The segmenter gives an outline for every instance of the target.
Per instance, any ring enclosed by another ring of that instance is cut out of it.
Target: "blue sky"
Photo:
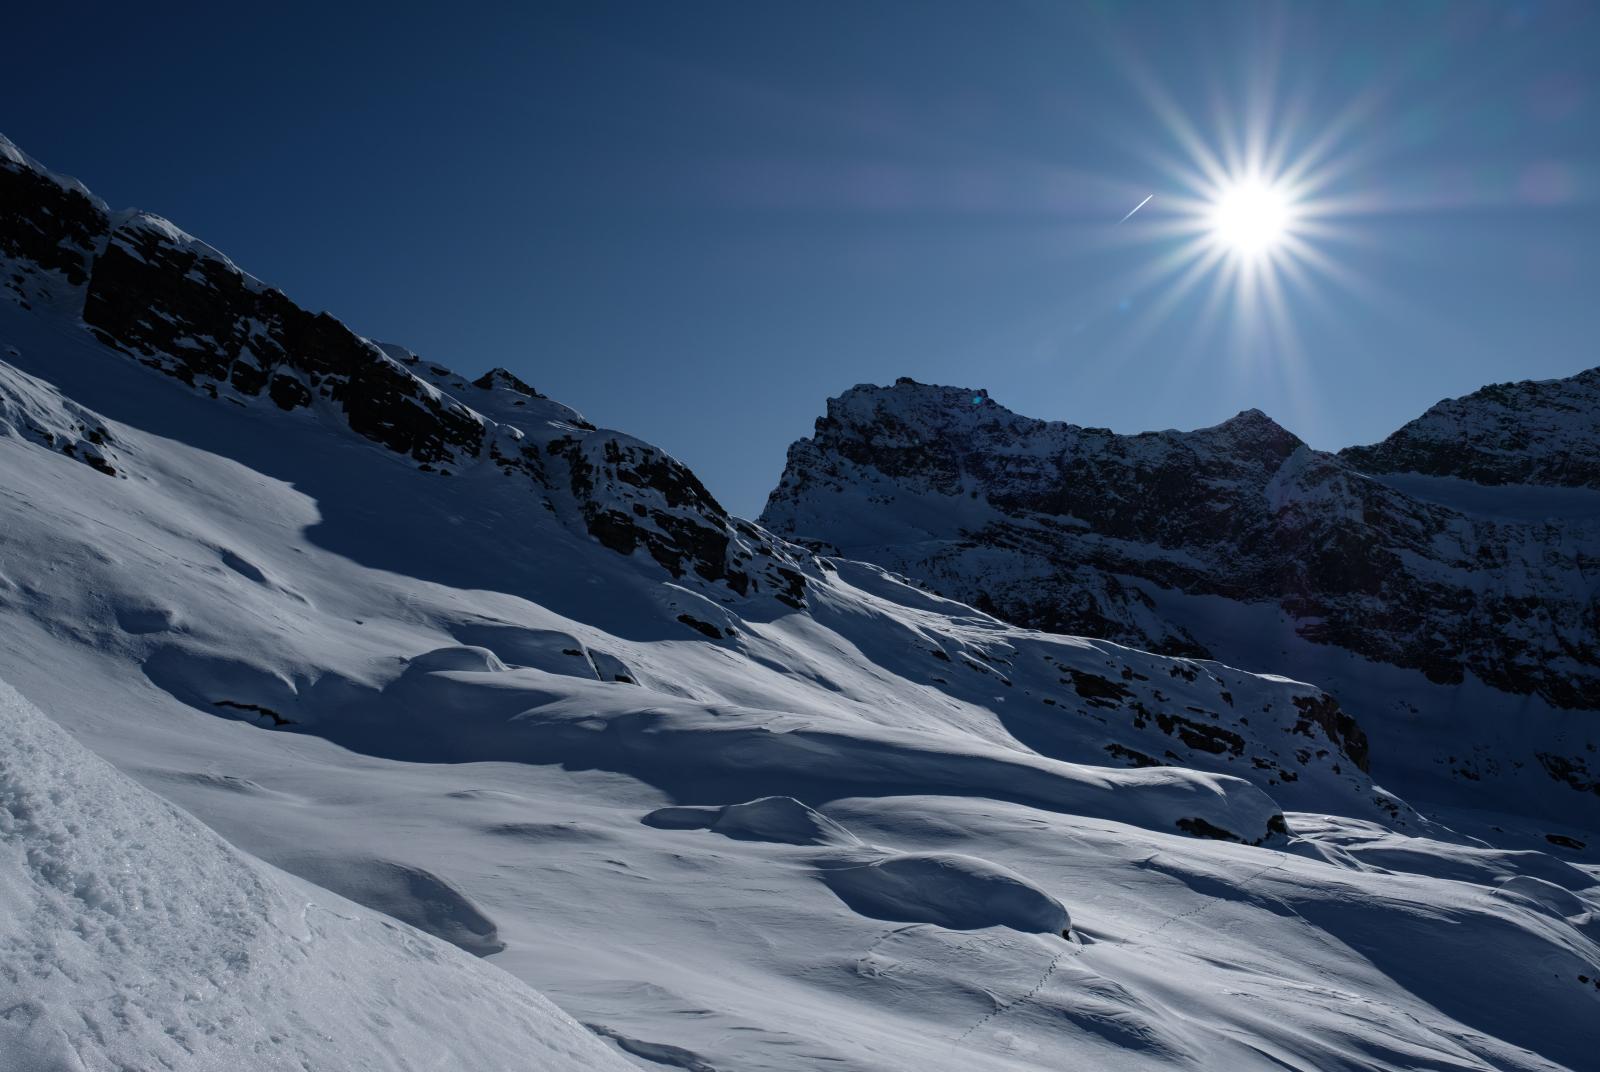
[[[674,3],[511,5],[163,5],[156,15],[117,7],[9,12],[0,130],[50,166],[79,176],[111,202],[161,212],[306,304],[471,374],[501,364],[597,421],[655,441],[692,465],[732,510],[754,515],[781,471],[785,449],[844,388],[901,377],[979,387],[1018,412],[1127,431],[1208,425],[1254,405],[1321,448],[1375,440],[1437,400],[1495,380],[1566,375],[1600,362],[1600,6],[1580,3]],[[1179,287],[1184,203],[1197,199],[1195,162],[1253,130],[1306,168],[1317,208],[1294,273],[1273,269],[1277,295],[1230,285],[1227,257]]]

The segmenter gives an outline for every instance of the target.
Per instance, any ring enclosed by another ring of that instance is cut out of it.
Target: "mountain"
[[[65,294],[95,338],[213,398],[269,403],[283,411],[326,411],[355,434],[408,459],[420,470],[448,476],[465,465],[484,463],[544,487],[560,484],[585,527],[606,545],[625,554],[639,547],[681,579],[699,586],[718,582],[741,594],[763,583],[782,601],[799,605],[799,574],[749,526],[737,527],[691,472],[660,451],[621,434],[599,432],[572,411],[544,398],[505,370],[494,369],[471,384],[399,347],[383,347],[360,337],[326,313],[312,314],[243,272],[226,257],[160,218],[143,212],[114,213],[80,186],[35,166],[9,142],[0,147],[0,193],[8,207],[0,221],[1,286],[25,309]],[[92,446],[81,447],[86,461],[103,455]],[[470,391],[471,408],[449,392]]]
[[[1443,400],[1378,444],[1343,449],[1339,456],[1357,469],[1370,473],[1413,473],[1454,478],[1487,485],[1521,484],[1600,489],[1600,367],[1563,379],[1489,385],[1462,398]]]
[[[1437,482],[1423,491],[1362,473],[1347,458],[1313,450],[1259,411],[1247,411],[1213,428],[1132,435],[1018,416],[972,389],[928,386],[904,378],[891,387],[859,386],[830,401],[812,436],[795,443],[761,520],[772,530],[817,548],[885,566],[1022,626],[1107,637],[1120,643],[1290,674],[1329,687],[1382,744],[1375,759],[1388,782],[1413,789],[1444,767],[1458,782],[1508,781],[1505,793],[1520,798],[1523,767],[1538,770],[1590,799],[1600,795],[1600,764],[1594,757],[1600,689],[1600,494],[1569,488],[1553,519],[1544,498],[1510,490],[1489,507],[1460,508]],[[1549,800],[1557,811],[1592,807],[1558,793]],[[1539,389],[1570,401],[1578,390]]]
[[[283,1017],[381,1016],[387,994],[447,992],[476,955],[539,990],[621,1060],[689,1069],[1411,1068],[1422,1059],[1466,1068],[1580,1068],[1600,985],[1594,834],[1582,820],[1415,808],[1369,772],[1389,761],[1360,719],[1318,687],[1225,664],[1023,628],[910,584],[877,565],[816,553],[724,511],[688,469],[657,448],[596,425],[502,369],[473,378],[307,311],[163,219],[117,211],[7,145],[0,163],[0,674],[96,754],[228,839],[228,867],[253,869],[290,893],[423,943],[412,927],[458,948],[393,966],[400,984],[347,973],[343,1006],[318,987],[274,992]],[[104,1027],[122,1065],[281,1067],[291,1043],[248,1052],[231,1040],[136,1032]],[[69,815],[50,841],[107,853],[121,872],[178,873],[174,854],[126,823],[95,840]],[[142,949],[203,937],[204,911],[122,923]],[[28,957],[63,958],[78,917],[39,915]],[[459,1017],[490,1052],[549,1019]],[[12,1009],[48,1006],[58,993],[47,978],[1,974]],[[266,926],[252,955],[268,966],[302,955],[295,935]],[[27,849],[0,860],[0,892],[34,880]],[[86,761],[17,751],[29,778]],[[0,835],[39,808],[0,796]]]
[[[879,587],[852,564],[831,564],[727,514],[687,468],[647,443],[596,426],[499,368],[471,382],[402,348],[364,340],[327,314],[311,315],[169,223],[145,213],[109,213],[79,188],[44,172],[16,154],[13,169],[31,174],[39,210],[25,222],[29,234],[70,221],[57,246],[80,242],[82,273],[52,277],[22,261],[12,290],[24,311],[40,300],[76,307],[98,348],[69,371],[39,366],[56,384],[15,369],[0,381],[0,407],[17,433],[98,473],[89,493],[170,528],[175,517],[196,528],[253,512],[250,502],[184,502],[193,487],[220,484],[217,475],[165,474],[141,461],[134,432],[60,394],[57,384],[77,374],[80,397],[103,400],[152,430],[212,447],[298,489],[313,490],[320,505],[317,542],[373,565],[460,586],[537,596],[540,605],[648,637],[725,641],[721,651],[742,653],[761,642],[754,627],[805,609],[821,593],[851,608],[838,630],[932,691],[976,699],[998,687],[1017,688],[1042,711],[1085,708],[1086,723],[1037,731],[1049,752],[1071,759],[1166,756],[1189,767],[1227,771],[1246,763],[1272,783],[1290,768],[1319,768],[1346,782],[1334,791],[1396,807],[1359,773],[1368,761],[1360,727],[1318,690],[1265,683],[1064,638],[1032,638],[952,607],[960,623],[908,631],[877,603]],[[507,741],[485,746],[457,725],[441,734],[420,723],[404,736],[372,731],[412,703],[397,696],[426,670],[486,670],[521,664],[566,677],[645,686],[665,677],[565,632],[526,629],[481,613],[448,627],[455,647],[383,689],[369,675],[324,665],[303,690],[290,672],[264,671],[240,654],[272,649],[269,636],[241,645],[236,625],[212,639],[172,607],[209,582],[201,579],[157,608],[112,613],[116,629],[142,637],[144,675],[186,702],[283,727],[303,727],[371,752],[419,759],[504,757]],[[237,577],[304,606],[321,606],[289,583],[295,551],[248,553],[238,549],[263,537],[248,530],[197,553]],[[115,605],[124,581],[86,564],[79,577]],[[135,363],[184,385],[184,415]],[[1263,697],[1233,713],[1233,691],[1253,697],[1259,686]],[[1265,837],[1266,812],[1237,838]],[[1294,796],[1323,781],[1317,774],[1285,791]],[[136,549],[119,554],[116,573],[127,574]],[[82,624],[76,607],[58,626]],[[1253,713],[1261,731],[1239,732]],[[296,653],[326,665],[328,654]],[[853,637],[862,619],[871,639]],[[1163,713],[1181,700],[1184,716]],[[154,532],[135,547],[163,542]]]

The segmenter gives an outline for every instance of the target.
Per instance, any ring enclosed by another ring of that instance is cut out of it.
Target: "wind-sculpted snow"
[[[1118,818],[1157,829],[1256,843],[1286,833],[1280,804],[1242,777],[1201,773],[1156,762],[1132,771],[1083,766],[958,733],[939,716],[912,708],[890,723],[819,708],[814,700],[782,710],[748,708],[704,698],[685,701],[630,682],[582,682],[529,669],[509,670],[485,649],[446,648],[409,661],[395,679],[369,692],[340,673],[321,672],[297,695],[260,662],[229,667],[214,656],[200,661],[187,683],[175,648],[163,648],[150,680],[197,707],[289,730],[311,732],[361,752],[416,762],[520,761],[623,772],[687,802],[749,797],[763,790],[826,800],[827,795],[934,791],[1015,799],[1062,812]],[[1307,773],[1306,787],[1282,785],[1289,799],[1336,800],[1364,814],[1384,807],[1401,817],[1404,806],[1374,788],[1320,727],[1306,726],[1303,740],[1323,753],[1321,763],[1286,755],[1282,761]],[[1095,754],[1098,733],[1060,727],[1056,751],[1103,762],[1123,759],[1115,749]],[[1194,767],[1230,766],[1176,734],[1165,754],[1174,763],[1179,748],[1207,756]],[[1333,754],[1341,755],[1351,772],[1342,778]],[[1285,711],[1298,710],[1288,698],[1279,697]],[[1273,768],[1271,783],[1289,773]],[[1233,762],[1242,776],[1251,768]]]
[[[718,808],[684,806],[659,809],[643,817],[645,825],[670,830],[704,829],[739,840],[825,848],[807,858],[818,879],[856,912],[873,918],[931,924],[950,929],[971,930],[1002,926],[1021,931],[1070,935],[1070,915],[1060,901],[1009,869],[972,856],[949,853],[901,853],[864,844],[848,830],[790,796],[774,796]]]
[[[841,857],[818,869],[821,880],[855,911],[871,917],[901,922],[926,923],[953,930],[972,930],[1001,926],[1020,931],[1060,935],[1070,939],[1071,916],[1057,899],[1010,870],[973,857],[947,853],[900,853],[864,860],[857,857]]]
[[[259,532],[209,530],[172,542],[172,517],[249,514],[266,487],[209,488],[233,502],[195,510],[191,478],[153,472],[105,492],[125,536],[114,562],[98,561],[73,519],[53,513],[49,484],[15,489],[27,507],[13,530],[18,540],[62,550],[82,540],[81,595],[34,612],[66,631],[94,630],[135,660],[147,682],[197,710],[297,733],[313,733],[365,753],[412,761],[518,760],[577,764],[622,771],[686,795],[737,784],[741,801],[791,785],[815,794],[820,763],[834,786],[984,792],[1092,814],[1123,814],[1159,828],[1258,842],[1268,837],[1283,807],[1325,807],[1410,821],[1407,807],[1371,784],[1365,738],[1354,720],[1316,689],[1201,663],[1020,630],[927,596],[871,567],[842,562],[811,567],[811,613],[766,621],[739,618],[685,590],[640,588],[639,574],[618,560],[609,587],[644,597],[628,630],[664,639],[641,645],[549,611],[444,611],[432,628],[477,646],[393,636],[376,608],[330,612],[328,596],[300,591],[293,575],[306,577],[303,548],[261,546]],[[593,584],[570,573],[515,572],[516,551],[499,551],[514,592],[580,614]],[[525,530],[596,565],[608,560],[534,507]],[[22,592],[56,590],[46,564],[34,570],[19,559],[12,578]],[[714,645],[678,623],[685,613],[722,622],[729,635]],[[425,496],[431,482],[414,476],[419,488],[407,500],[425,518],[448,518],[452,509]],[[478,556],[496,552],[462,543],[463,527],[441,519],[442,536]],[[271,509],[280,517],[307,516],[292,498]],[[1139,802],[1117,803],[1119,786],[1137,786]],[[368,482],[359,465],[347,475],[353,488]],[[387,460],[358,451],[353,457],[380,468]]]
[[[117,465],[121,459],[109,432],[97,416],[60,397],[48,384],[19,372],[0,380],[0,435],[24,439],[78,461],[108,476],[119,476]]]
[[[1357,705],[1291,679],[1011,625],[872,564],[810,554],[722,511],[689,472],[647,443],[597,428],[502,369],[470,380],[395,345],[344,340],[419,416],[408,450],[363,433],[344,408],[352,380],[327,372],[309,404],[283,406],[205,371],[232,343],[191,328],[234,299],[225,257],[146,221],[153,261],[195,259],[196,281],[152,280],[149,293],[188,344],[138,349],[138,315],[107,342],[79,321],[98,248],[86,247],[83,282],[36,261],[0,315],[0,670],[91,747],[249,853],[344,896],[278,874],[204,841],[266,884],[248,909],[271,922],[276,888],[352,918],[309,919],[336,937],[324,987],[303,987],[311,1012],[262,1044],[292,1067],[300,1048],[340,1045],[384,1016],[399,1042],[427,1034],[419,1060],[463,1068],[542,1067],[514,1000],[481,995],[485,956],[578,1017],[593,1043],[645,1063],[708,1072],[860,1068],[923,1072],[987,1069],[1582,1069],[1600,996],[1594,829],[1583,822],[1415,809],[1386,786],[1395,757]],[[207,943],[213,902],[196,895],[167,923],[128,918],[135,951]],[[175,1037],[94,1019],[124,1067],[158,1067]],[[117,839],[118,876],[160,876],[179,862],[138,836]],[[481,436],[430,462],[414,454],[458,403]],[[111,988],[48,989],[35,979],[33,1000],[92,1017]],[[306,951],[265,924],[250,963],[264,968]],[[249,1067],[251,1038],[206,1035],[214,1067]],[[111,477],[60,446],[93,430],[104,437]],[[301,989],[246,997],[265,1031]],[[383,960],[365,926],[423,949],[429,957]],[[1279,435],[1256,420],[1229,436],[1258,443],[1264,471]],[[275,369],[296,378],[318,352],[288,353]],[[35,947],[4,965],[68,962]],[[1575,795],[1537,770],[1526,784]],[[368,1065],[402,1059],[376,1041]],[[501,1061],[494,1049],[515,1036],[520,1055]],[[309,1067],[365,1067],[319,1055]]]
[[[773,530],[818,548],[881,564],[1021,625],[1102,636],[1155,651],[1220,657],[1237,665],[1280,670],[1323,684],[1346,700],[1395,700],[1371,688],[1373,663],[1416,672],[1405,690],[1411,711],[1384,717],[1413,721],[1420,701],[1442,737],[1423,758],[1469,781],[1524,768],[1566,764],[1555,777],[1586,794],[1593,785],[1594,726],[1582,715],[1545,719],[1521,746],[1504,747],[1499,728],[1506,708],[1600,709],[1600,625],[1590,572],[1600,551],[1600,512],[1549,520],[1460,510],[1363,475],[1338,457],[1315,451],[1255,410],[1210,429],[1130,435],[1017,416],[975,391],[901,381],[891,387],[860,386],[831,401],[813,436],[797,442],[762,519]],[[1491,687],[1463,726],[1457,692],[1478,682]]]
[[[626,1067],[576,1023],[514,979],[415,931],[245,857],[198,822],[117,774],[0,682],[0,1067],[9,1072],[79,1069],[429,1069],[441,1067],[570,1070]]]
[[[383,859],[318,854],[313,852],[296,857],[288,863],[289,871],[360,904],[400,920],[474,954],[484,957],[502,951],[506,944],[499,939],[497,926],[454,884],[422,868]]]
[[[747,802],[715,808],[700,806],[672,807],[659,809],[644,817],[645,824],[667,829],[709,829],[730,837],[799,845],[857,845],[859,841],[841,826],[792,797],[770,796]]]

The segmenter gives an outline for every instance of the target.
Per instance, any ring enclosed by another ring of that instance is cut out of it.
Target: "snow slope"
[[[586,1070],[625,1067],[596,1040],[542,997],[503,973],[439,941],[246,857],[200,823],[116,773],[0,681],[0,1040],[0,1070],[167,1068],[512,1069]]]
[[[623,1059],[644,1067],[707,1069],[1582,1069],[1590,1059],[1589,1027],[1600,1008],[1600,869],[1590,828],[1500,815],[1421,814],[1370,777],[1377,755],[1358,717],[1313,685],[1013,626],[864,563],[818,557],[724,513],[682,467],[648,444],[600,428],[501,373],[474,379],[332,326],[270,367],[303,382],[311,399],[237,373],[240,348],[214,377],[203,370],[231,345],[196,326],[251,289],[214,265],[178,305],[166,280],[146,281],[174,353],[82,321],[107,231],[84,247],[80,281],[36,258],[0,321],[0,673],[118,767],[262,860],[480,955],[544,993]],[[352,419],[347,383],[385,369],[381,411]],[[463,430],[446,459],[414,453],[446,427]],[[355,362],[313,384],[308,369],[330,351]],[[116,1040],[153,1061],[158,1042]],[[414,967],[417,987],[442,985],[428,967]],[[388,430],[421,413],[403,445]],[[170,237],[153,261],[193,247]]]

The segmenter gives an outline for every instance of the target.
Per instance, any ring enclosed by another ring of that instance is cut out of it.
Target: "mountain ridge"
[[[820,550],[875,562],[1012,622],[1053,631],[1102,636],[1131,646],[1280,670],[1323,683],[1337,694],[1361,682],[1315,649],[1337,648],[1421,674],[1433,685],[1458,689],[1473,678],[1511,696],[1534,696],[1558,709],[1600,710],[1600,593],[1592,575],[1600,554],[1600,512],[1557,522],[1477,514],[1410,493],[1387,475],[1360,473],[1344,457],[1312,449],[1260,411],[1247,411],[1209,428],[1130,435],[1019,416],[974,389],[926,386],[904,378],[889,387],[859,385],[830,400],[812,435],[790,446],[786,468],[761,517],[769,529]],[[1489,749],[1504,762],[1543,764],[1552,777],[1586,793],[1600,793],[1590,739],[1512,756],[1502,744]],[[1273,632],[1279,627],[1312,646],[1286,664]],[[1236,622],[1208,621],[1198,600],[1227,600]],[[1459,765],[1437,740],[1441,760],[1476,778],[1472,764]]]
[[[485,462],[576,499],[582,523],[601,543],[625,555],[640,547],[675,576],[724,587],[741,597],[764,586],[780,602],[797,606],[804,600],[804,582],[793,561],[753,526],[733,520],[692,472],[661,450],[627,435],[598,428],[499,368],[471,382],[400,347],[373,344],[327,313],[310,314],[279,291],[244,273],[229,258],[161,218],[138,210],[115,214],[78,182],[53,175],[7,142],[0,146],[0,189],[9,194],[9,218],[0,217],[0,292],[28,308],[62,288],[82,287],[82,322],[103,342],[215,399],[225,392],[234,401],[266,399],[283,411],[332,406],[353,432],[413,461],[420,470],[448,475],[464,466]],[[527,397],[543,420],[509,428],[473,409],[502,388]]]
[[[33,211],[22,201],[0,223],[0,255],[7,257],[0,292],[32,315],[34,303],[70,316],[81,302],[80,326],[94,343],[192,394],[219,432],[228,426],[226,402],[261,416],[266,435],[294,435],[295,423],[267,429],[278,416],[308,415],[317,426],[372,444],[446,496],[450,512],[516,509],[537,541],[561,534],[599,545],[629,571],[649,561],[673,595],[650,598],[653,629],[744,649],[760,624],[811,608],[809,596],[849,572],[726,512],[687,468],[643,440],[596,426],[502,368],[470,380],[401,346],[361,338],[328,313],[311,314],[204,242],[148,212],[112,212],[77,181],[55,176],[15,149],[0,155],[0,180],[35,192]],[[1178,764],[1222,773],[1243,759],[1252,778],[1297,800],[1328,782],[1391,821],[1421,820],[1367,778],[1368,744],[1356,720],[1315,687],[1299,685],[1253,712],[1267,734],[1251,730],[1247,713],[1215,710],[1214,700],[1169,713],[1172,697],[1147,684],[1155,675],[1125,664],[1143,653],[1103,656],[1043,637],[1038,670],[1003,672],[990,655],[926,639],[912,641],[915,676],[937,690],[969,691],[942,676],[941,662],[1035,696],[1040,710],[1077,708],[1101,739],[1034,726],[1032,714],[1011,726],[1057,761],[1096,760],[1137,768]],[[302,686],[275,682],[221,642],[190,635],[143,652],[142,672],[158,687],[194,707],[291,732],[317,732],[361,750],[416,759],[437,752],[465,760],[487,758],[469,736],[458,742],[415,728],[427,745],[399,754],[393,741],[372,733],[384,704],[406,709],[406,700],[330,667]],[[32,441],[110,476],[146,481],[129,426],[80,404],[19,371],[0,380],[0,403]],[[571,674],[573,652],[600,682],[649,686],[653,676],[573,637],[546,669]],[[119,370],[115,397],[122,421],[149,424],[157,413],[177,412]],[[164,417],[151,430],[204,443],[260,467],[270,454],[243,451],[226,431],[201,440],[192,417]],[[1282,826],[1266,802],[1252,810],[1250,831],[1234,831],[1219,813],[1195,818],[1188,828],[1258,842]],[[223,550],[226,569],[291,596],[291,586],[250,554]],[[70,270],[29,259],[35,233],[79,249]],[[469,567],[437,574],[451,584],[507,584],[512,578]],[[646,719],[647,740],[672,740],[674,722],[692,726],[697,718],[680,714]],[[1196,665],[1162,665],[1161,674],[1188,682],[1221,677]],[[591,744],[556,727],[548,732],[556,749],[586,756]],[[468,649],[504,627],[472,624],[453,629]],[[272,461],[263,471],[310,489],[321,484]],[[470,668],[516,665],[489,654],[450,656]],[[331,544],[341,553],[372,557],[352,530]],[[427,537],[411,561],[447,554],[436,535]],[[158,639],[172,630],[170,613],[137,634]],[[848,756],[857,746],[822,734],[815,741]],[[799,776],[778,746],[773,768]],[[1241,686],[1217,685],[1231,710]],[[581,614],[582,601],[563,591],[561,605]],[[755,728],[726,717],[730,737]],[[126,408],[133,395],[149,396],[143,410]],[[489,543],[479,542],[475,558],[495,558]],[[234,682],[219,696],[218,669]],[[520,584],[544,584],[527,570]]]
[[[1458,398],[1444,399],[1377,444],[1344,448],[1339,455],[1365,471],[1377,473],[1413,472],[1433,476],[1452,477],[1488,485],[1527,484],[1600,489],[1600,366],[1560,378],[1491,384]]]

